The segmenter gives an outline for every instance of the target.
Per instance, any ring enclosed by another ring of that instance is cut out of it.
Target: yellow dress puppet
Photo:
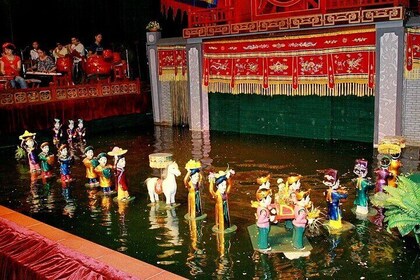
[[[231,232],[236,230],[236,226],[232,226],[230,222],[230,218],[228,204],[228,195],[230,192],[232,184],[232,180],[231,176],[235,172],[232,170],[227,170],[226,172],[220,171],[215,174],[210,174],[209,179],[209,191],[213,198],[216,202],[215,209],[215,220],[216,224],[212,230],[220,233],[224,233]],[[214,185],[216,185],[217,189],[215,192]]]
[[[188,213],[184,218],[193,220],[199,218],[205,218],[202,212],[202,208],[201,195],[200,191],[202,184],[202,176],[200,172],[201,166],[201,162],[193,160],[189,160],[186,165],[187,173],[184,178],[184,184],[188,191]]]

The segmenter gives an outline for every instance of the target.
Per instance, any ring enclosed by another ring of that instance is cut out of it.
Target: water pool
[[[46,188],[41,182],[31,185],[27,164],[14,161],[14,147],[0,150],[0,204],[66,231],[188,278],[205,279],[219,278],[256,279],[413,279],[420,277],[419,250],[413,238],[402,239],[396,234],[391,234],[367,220],[358,220],[351,211],[355,195],[352,171],[355,159],[363,157],[370,162],[370,177],[377,162],[376,153],[371,144],[352,142],[330,142],[257,135],[244,135],[216,132],[206,133],[194,132],[181,128],[143,126],[135,129],[119,129],[99,135],[88,135],[87,142],[95,148],[95,154],[104,151],[109,151],[116,145],[128,150],[126,157],[130,194],[137,198],[128,204],[117,204],[107,197],[98,196],[95,190],[88,190],[84,187],[85,179],[84,167],[81,162],[82,158],[77,159],[72,169],[73,175],[77,179],[72,185],[71,197],[66,201],[62,195],[60,183],[53,182]],[[272,176],[272,186],[276,190],[275,180],[280,177],[285,179],[290,172],[297,172],[303,175],[302,188],[312,188],[311,198],[315,205],[325,210],[325,201],[322,194],[325,188],[322,182],[322,176],[316,171],[332,167],[338,170],[342,184],[350,188],[349,197],[343,205],[344,219],[355,225],[353,230],[337,235],[331,235],[324,231],[318,236],[308,238],[314,248],[309,257],[289,260],[282,254],[264,255],[253,251],[247,227],[255,222],[254,209],[250,205],[250,200],[255,200],[256,178],[263,172],[270,172]],[[229,199],[231,222],[239,227],[235,233],[224,236],[224,240],[213,234],[211,228],[214,224],[214,203],[206,188],[202,193],[204,211],[209,216],[203,221],[197,223],[196,231],[191,229],[184,216],[187,212],[187,190],[183,187],[182,179],[185,174],[184,164],[191,158],[199,159],[206,167],[205,176],[210,169],[224,170],[228,165],[237,172]],[[158,175],[158,171],[149,167],[148,155],[157,152],[170,152],[179,164],[182,174],[178,179],[178,190],[175,200],[182,205],[173,209],[149,206],[148,196],[143,181],[151,175]],[[49,140],[41,133],[37,141]]]

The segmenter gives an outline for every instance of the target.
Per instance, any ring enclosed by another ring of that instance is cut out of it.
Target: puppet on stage
[[[39,157],[41,166],[42,174],[43,179],[47,179],[53,176],[52,171],[55,158],[53,154],[50,152],[49,143],[47,142],[43,142],[40,147],[42,152],[37,156]]]
[[[134,198],[130,196],[128,192],[128,185],[126,177],[126,169],[125,171],[126,164],[126,160],[124,155],[126,154],[128,150],[126,150],[119,148],[114,149],[110,152],[108,152],[108,155],[113,156],[115,159],[115,176],[117,195],[117,200],[122,202],[126,202],[133,199]]]
[[[193,160],[189,160],[185,166],[187,173],[184,178],[184,184],[188,191],[188,213],[186,218],[191,220],[205,218],[203,217],[201,195],[201,189],[203,182],[203,178],[200,172],[201,170],[201,162]]]
[[[216,203],[215,208],[215,218],[216,224],[213,228],[213,231],[221,233],[226,233],[231,232],[236,230],[236,226],[230,224],[230,219],[228,203],[228,195],[230,192],[232,185],[232,177],[235,173],[233,169],[229,169],[225,171],[220,171],[216,174],[212,173],[209,176],[209,191]],[[214,190],[214,185],[216,185],[217,191]]]
[[[339,181],[337,178],[337,170],[333,169],[326,169],[323,182],[328,189],[325,193],[325,197],[327,202],[328,208],[328,214],[329,220],[328,227],[332,229],[342,229],[342,214],[340,205],[342,200],[348,197],[348,193],[345,189],[341,188]]]
[[[258,229],[258,249],[267,251],[271,250],[271,248],[268,241],[270,229],[270,212],[269,207],[272,201],[272,193],[270,189],[266,188],[259,188],[256,193],[256,198],[259,204],[257,208],[256,216],[257,222],[256,222]]]
[[[388,156],[383,156],[380,161],[380,167],[377,169],[375,171],[376,176],[375,193],[379,192],[383,192],[383,187],[388,184],[389,179],[394,175],[388,170],[391,160]]]
[[[111,195],[113,192],[111,188],[112,184],[112,167],[111,165],[107,165],[107,154],[105,153],[100,153],[97,157],[99,164],[96,168],[94,168],[95,173],[98,175],[99,179],[99,184],[102,189],[104,195]]]
[[[71,172],[70,168],[73,163],[73,158],[69,153],[67,144],[63,144],[59,147],[58,152],[58,161],[60,165],[60,171],[62,188],[67,190],[69,185],[72,180],[71,176]]]
[[[308,221],[307,216],[308,218],[308,213],[307,208],[309,208],[311,204],[309,195],[309,191],[305,192],[301,191],[301,192],[296,193],[296,203],[294,209],[294,214],[295,218],[293,220],[293,248],[300,250],[305,250],[304,241],[304,234]]]
[[[355,209],[356,214],[367,215],[369,211],[368,206],[369,202],[368,191],[375,186],[366,178],[368,171],[368,162],[364,159],[357,159],[354,168],[353,172],[358,176],[356,180],[356,198],[354,202],[356,206],[356,211]]]
[[[392,177],[389,177],[388,180],[388,185],[393,187],[397,187],[397,179],[400,174],[400,168],[403,166],[400,160],[400,153],[394,153],[396,154],[391,154],[391,159],[390,164],[388,168],[389,171],[392,175]]]
[[[36,133],[32,133],[26,130],[25,130],[24,134],[19,136],[19,138],[21,141],[21,148],[26,152],[28,160],[29,167],[31,175],[36,176],[40,174],[41,173],[41,169],[39,164],[39,160],[35,150],[36,150],[37,144],[35,140]]]
[[[88,183],[84,185],[87,187],[95,187],[99,186],[98,177],[98,176],[93,169],[99,165],[98,159],[94,158],[94,150],[92,146],[89,146],[84,149],[84,153],[86,157],[82,161],[86,169],[86,178],[88,179]]]
[[[67,121],[69,122],[67,130],[67,141],[70,149],[73,149],[73,145],[75,141],[77,136],[76,131],[76,129],[74,127],[74,121],[72,120]]]
[[[63,137],[62,124],[61,124],[59,119],[55,118],[54,121],[55,121],[54,126],[52,130],[53,130],[53,143],[56,147],[57,149],[59,148],[62,137]]]
[[[78,119],[78,127],[76,129],[76,138],[78,143],[82,145],[82,144],[86,143],[85,137],[86,133],[86,127],[85,129],[83,121],[82,119]]]

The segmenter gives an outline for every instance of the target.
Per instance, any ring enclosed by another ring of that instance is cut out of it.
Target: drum
[[[104,49],[106,50],[103,50],[103,56],[106,61],[112,61],[113,59],[113,54],[112,50],[108,49]]]
[[[59,72],[66,72],[71,71],[72,67],[72,59],[68,56],[64,57],[62,57],[58,58],[56,64],[58,73]]]
[[[113,55],[113,60],[112,60],[114,64],[118,64],[120,63],[122,59],[121,60],[121,56],[119,52],[114,52]]]
[[[87,75],[110,75],[111,71],[112,64],[109,62],[105,61],[104,57],[102,56],[96,55],[92,55],[87,59],[85,67],[85,71]]]
[[[173,162],[173,155],[169,153],[155,153],[149,155],[149,166],[153,168],[166,168],[169,164]]]

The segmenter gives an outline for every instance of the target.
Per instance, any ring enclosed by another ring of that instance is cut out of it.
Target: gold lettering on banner
[[[280,63],[278,60],[275,64],[269,66],[270,70],[272,70],[272,71],[277,73],[278,72],[283,72],[283,71],[288,69],[289,68],[288,65]]]

